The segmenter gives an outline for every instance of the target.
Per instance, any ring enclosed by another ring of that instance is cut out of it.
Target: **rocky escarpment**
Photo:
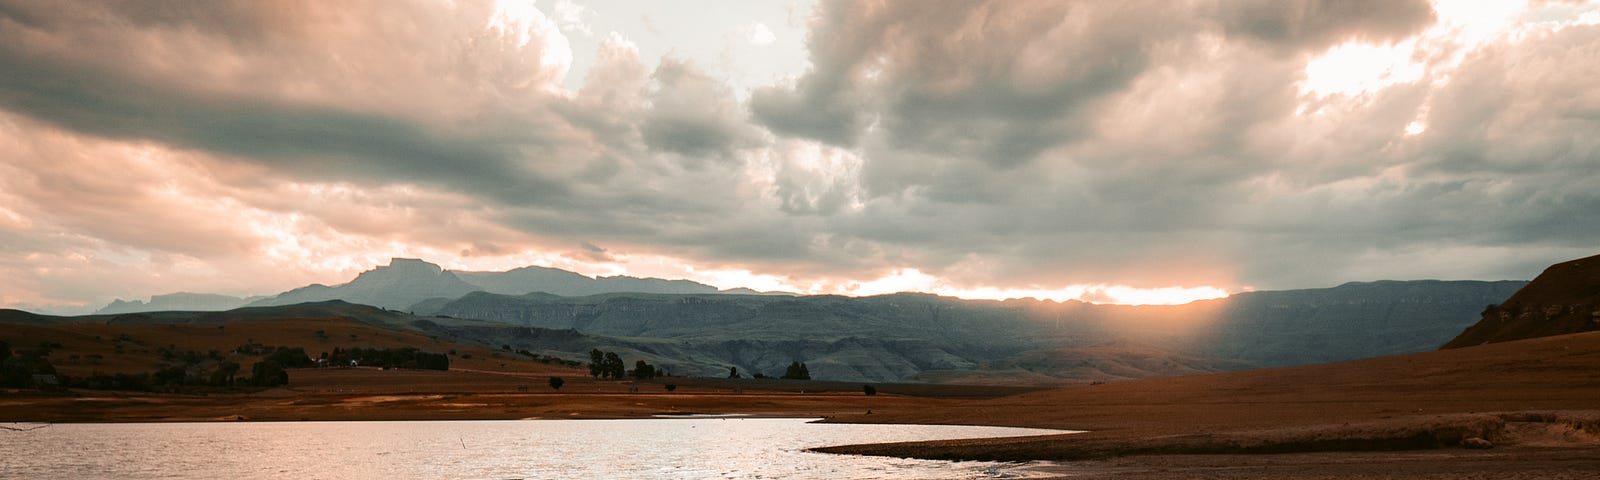
[[[1600,330],[1600,255],[1590,257],[1558,263],[1548,268],[1529,284],[1498,305],[1491,305],[1484,310],[1480,321],[1468,328],[1442,348],[1456,348],[1532,338]]]

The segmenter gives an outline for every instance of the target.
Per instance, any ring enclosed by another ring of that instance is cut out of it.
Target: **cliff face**
[[[1357,283],[1323,289],[1244,293],[1228,298],[1175,306],[1122,306],[1016,300],[1001,302],[902,294],[875,297],[613,294],[577,298],[540,294],[512,296],[478,292],[454,299],[415,305],[414,313],[486,320],[510,326],[573,330],[628,341],[604,346],[641,356],[685,374],[714,375],[732,365],[745,372],[780,373],[791,361],[805,361],[817,379],[887,381],[959,379],[965,381],[1005,382],[1020,378],[1038,382],[1100,380],[1195,373],[1265,366],[1288,366],[1432,350],[1473,322],[1483,305],[1505,299],[1526,282],[1408,281]],[[557,347],[519,344],[517,338],[497,338],[502,332],[484,332],[483,343],[533,349]]]
[[[1500,304],[1490,306],[1483,311],[1481,320],[1464,331],[1442,348],[1448,349],[1540,337],[1600,330],[1600,255],[1553,264],[1525,287]]]
[[[252,299],[223,295],[180,292],[170,294],[153,296],[148,303],[139,300],[125,301],[119,299],[98,310],[93,314],[116,314],[157,311],[222,311],[237,308],[249,303]]]

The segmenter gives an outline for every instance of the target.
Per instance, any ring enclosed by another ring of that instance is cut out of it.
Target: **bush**
[[[283,368],[301,368],[313,366],[314,363],[301,347],[292,348],[280,347],[273,352],[265,357],[262,361],[272,362],[277,364]]]
[[[25,388],[34,387],[34,375],[54,375],[56,371],[53,365],[44,356],[41,351],[26,351],[18,355],[11,356],[0,361],[0,386],[14,388]]]
[[[282,365],[269,361],[263,361],[255,364],[252,369],[252,374],[251,385],[269,387],[284,385],[288,383],[288,374]]]
[[[149,375],[145,374],[96,374],[83,379],[67,378],[62,378],[62,384],[67,387],[103,390],[146,391],[150,390]]]
[[[563,386],[565,382],[563,378],[559,377],[550,377],[549,381],[549,385],[552,389],[559,390]]]
[[[877,389],[870,385],[863,385],[863,391],[865,395],[870,396],[875,396],[877,393]]]
[[[329,362],[338,365],[347,365],[354,361],[357,365],[391,368],[448,370],[450,365],[449,355],[422,351],[411,347],[402,348],[353,348],[346,350],[336,348],[329,358]],[[460,358],[470,358],[470,355],[464,355]]]

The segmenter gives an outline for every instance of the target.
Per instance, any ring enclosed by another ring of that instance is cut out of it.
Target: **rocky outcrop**
[[[1500,304],[1490,305],[1482,312],[1480,320],[1446,344],[1443,348],[1455,348],[1549,336],[1600,330],[1600,255],[1558,263],[1549,267],[1525,287]]]

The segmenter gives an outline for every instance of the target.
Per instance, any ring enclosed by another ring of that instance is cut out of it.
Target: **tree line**
[[[337,366],[368,366],[389,369],[394,368],[405,369],[448,370],[450,365],[448,354],[427,352],[412,347],[392,348],[357,348],[344,349],[336,347],[332,353],[323,357],[327,364]]]
[[[320,364],[308,355],[302,347],[275,347],[257,343],[252,340],[234,349],[233,354],[262,357],[251,366],[248,377],[241,376],[242,365],[226,358],[219,352],[178,351],[174,346],[160,347],[158,353],[164,364],[151,372],[106,374],[98,373],[81,377],[59,375],[47,357],[58,344],[44,343],[38,348],[14,352],[10,345],[0,340],[0,387],[12,388],[59,387],[108,390],[149,391],[174,391],[180,387],[270,387],[288,384],[289,369],[311,367]],[[321,352],[321,364],[348,365],[352,364],[389,368],[448,370],[450,362],[447,354],[426,352],[412,347],[396,348],[358,348]]]
[[[665,369],[659,369],[643,360],[636,360],[633,370],[627,370],[626,365],[622,358],[614,352],[604,351],[594,348],[590,353],[589,371],[591,376],[598,379],[618,379],[631,378],[643,380],[670,375]]]

